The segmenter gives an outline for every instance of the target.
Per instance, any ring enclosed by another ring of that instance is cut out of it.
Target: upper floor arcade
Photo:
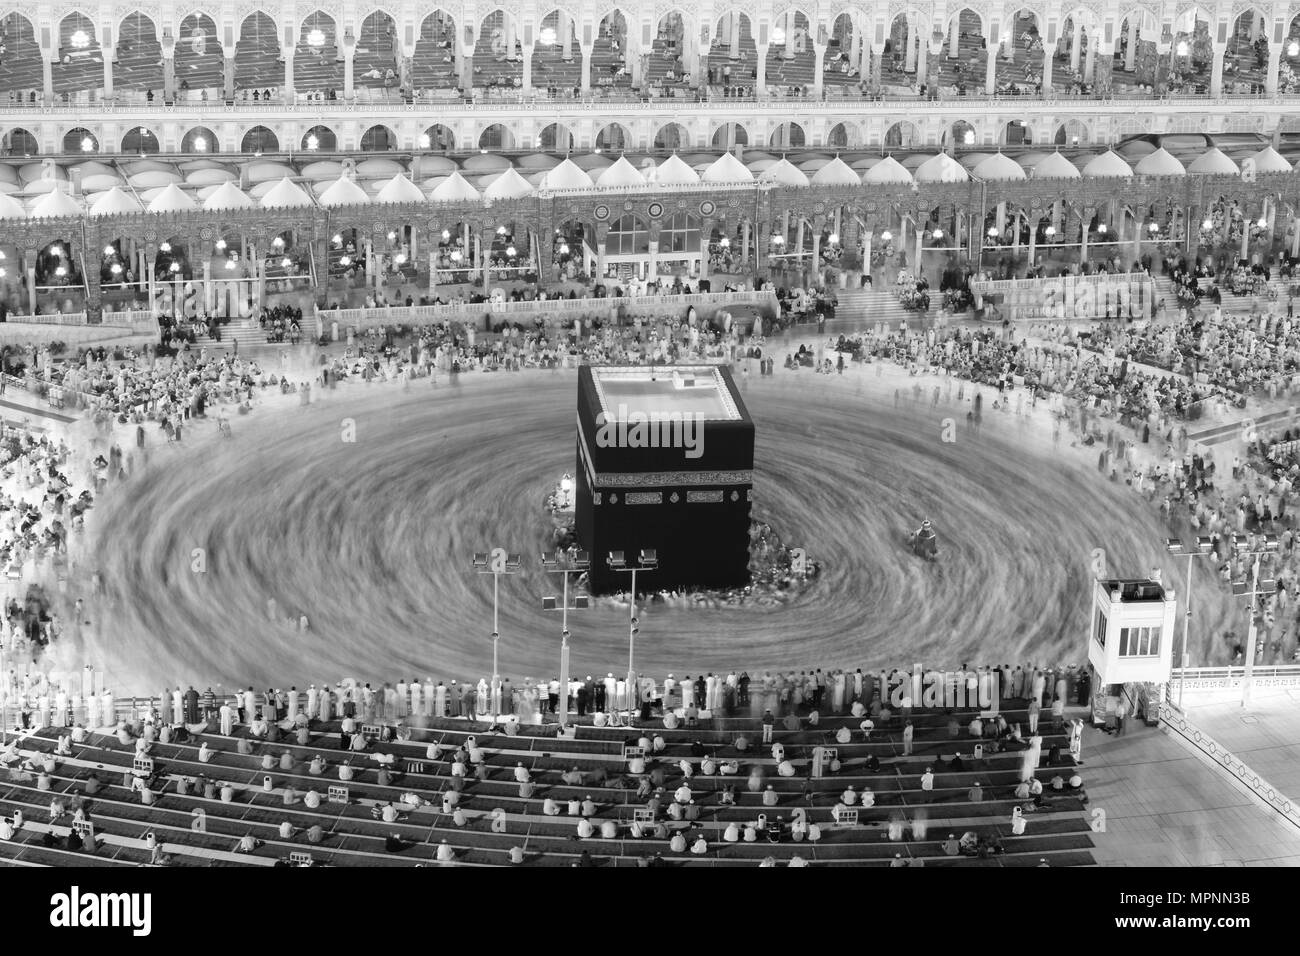
[[[1283,96],[1300,91],[1300,0],[1270,3],[1234,2],[969,2],[946,0],[855,5],[843,2],[706,0],[702,3],[522,2],[357,3],[349,2],[163,4],[148,0],[118,4],[0,4],[0,87],[14,108],[70,103],[175,103],[420,102],[515,100],[519,98],[714,101],[771,99],[946,98],[1003,95],[1160,98],[1165,97]]]

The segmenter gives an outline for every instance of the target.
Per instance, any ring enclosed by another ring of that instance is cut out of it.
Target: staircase
[[[906,312],[892,293],[868,287],[861,289],[849,289],[837,290],[836,321],[844,321],[867,327],[883,322],[892,327],[905,318],[916,314]],[[935,311],[935,303],[932,295],[931,311]]]
[[[1176,313],[1177,299],[1172,280],[1163,273],[1152,277],[1154,288],[1154,297],[1156,308],[1163,300],[1165,314]]]
[[[230,323],[221,327],[221,338],[219,342],[210,338],[206,340],[222,351],[234,351],[238,342],[238,352],[243,354],[259,349],[275,348],[280,346],[272,343],[268,343],[266,333],[256,322],[250,319],[232,319]]]

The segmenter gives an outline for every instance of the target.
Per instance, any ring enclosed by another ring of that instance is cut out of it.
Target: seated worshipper
[[[737,760],[732,759],[722,762],[719,768],[719,772],[723,775],[735,775],[739,773],[740,765]]]
[[[1012,834],[1017,836],[1025,834],[1026,821],[1023,815],[1022,807],[1018,806],[1014,806],[1012,814],[1011,823]]]
[[[796,771],[794,765],[788,760],[783,760],[778,764],[777,771],[779,776],[784,777],[793,777]]]
[[[856,804],[858,796],[854,787],[850,785],[842,792],[841,799],[844,804],[848,806],[852,806]]]
[[[968,792],[968,802],[981,802],[983,798],[983,793],[981,785],[977,780]]]
[[[772,785],[768,785],[763,793],[762,798],[763,805],[769,807],[778,805],[779,797]]]
[[[259,714],[251,723],[249,729],[250,736],[259,739],[263,739],[267,736],[269,729],[269,725],[266,719]]]
[[[958,856],[961,848],[955,834],[949,833],[947,839],[942,843],[941,848],[944,854],[948,856]]]
[[[870,739],[870,735],[875,726],[874,722],[869,717],[860,722],[859,727],[863,735],[864,740],[869,741]]]
[[[920,780],[922,791],[929,792],[933,791],[934,787],[934,775],[931,768],[927,767]]]
[[[1059,774],[1052,777],[1050,784],[1052,791],[1063,791],[1065,788],[1065,781]]]
[[[582,784],[583,775],[577,766],[561,775],[561,779],[564,784],[570,786],[578,786]]]
[[[850,742],[852,738],[851,731],[845,726],[841,726],[836,733],[836,742],[842,744],[846,744]]]
[[[1021,800],[1025,800],[1029,798],[1030,794],[1030,785],[1028,781],[1021,781],[1017,786],[1014,792],[1014,798]]]
[[[865,808],[870,808],[874,806],[875,799],[873,791],[869,788],[864,787],[859,796],[860,805]]]
[[[1042,806],[1043,802],[1043,786],[1041,780],[1035,777],[1029,781],[1029,793],[1033,800],[1035,806]]]
[[[778,742],[771,745],[771,756],[773,761],[778,763],[784,760],[784,746]]]

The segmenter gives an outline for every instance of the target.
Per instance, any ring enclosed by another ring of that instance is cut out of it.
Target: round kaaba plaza
[[[1294,760],[1297,639],[1300,326],[1293,324],[1300,255],[1300,5],[911,4],[532,5],[0,5],[0,549],[6,605],[0,645],[0,866],[679,866],[1279,866],[1300,863]]]

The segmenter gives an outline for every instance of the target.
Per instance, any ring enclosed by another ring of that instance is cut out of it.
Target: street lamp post
[[[581,574],[590,570],[590,559],[587,552],[581,550],[541,552],[541,563],[547,572],[562,575],[562,597],[558,605],[554,596],[543,597],[543,610],[562,610],[562,638],[560,662],[560,696],[559,723],[562,729],[567,725],[568,717],[569,655],[567,616],[570,609],[568,580],[571,574]],[[580,610],[589,608],[589,598],[585,595],[576,595],[572,609]]]
[[[1275,554],[1278,550],[1277,534],[1269,533],[1263,535],[1263,546],[1248,550],[1247,535],[1237,534],[1233,536],[1234,551],[1240,556],[1253,556],[1251,579],[1232,582],[1232,591],[1235,596],[1247,596],[1250,600],[1248,607],[1249,621],[1244,673],[1242,684],[1242,706],[1247,707],[1250,702],[1256,653],[1257,631],[1255,621],[1257,596],[1276,593],[1276,579],[1259,579],[1261,557],[1267,554]]]
[[[492,671],[492,706],[494,715],[500,712],[500,678],[498,662],[499,622],[499,583],[501,574],[511,574],[520,572],[522,562],[520,554],[508,552],[501,548],[495,548],[490,552],[475,552],[472,557],[472,569],[478,573],[493,575],[493,626],[491,635],[493,656]]]
[[[634,666],[634,641],[639,629],[636,613],[636,576],[638,571],[653,571],[658,569],[657,551],[653,549],[640,549],[638,561],[629,563],[623,551],[611,551],[608,555],[608,564],[611,570],[631,574],[631,588],[629,610],[629,658],[627,682],[627,692],[634,700],[628,706],[634,710],[640,697]]]
[[[1197,536],[1192,546],[1185,546],[1180,538],[1167,538],[1167,549],[1171,554],[1187,557],[1187,589],[1185,593],[1185,609],[1180,662],[1180,672],[1178,705],[1181,710],[1183,689],[1186,679],[1185,672],[1189,665],[1187,646],[1189,626],[1192,613],[1191,588],[1193,563],[1195,558],[1213,554],[1213,542],[1211,536]]]

